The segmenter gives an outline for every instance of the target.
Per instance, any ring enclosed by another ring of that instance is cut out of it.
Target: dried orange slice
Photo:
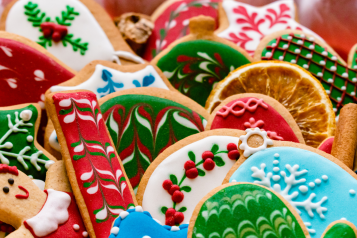
[[[275,99],[287,108],[296,121],[304,137],[306,144],[317,148],[321,142],[328,137],[334,135],[335,127],[335,114],[329,98],[320,82],[307,71],[296,65],[285,62],[275,61],[262,61],[243,66],[230,73],[225,79],[218,83],[214,90],[211,93],[206,103],[206,108],[210,113],[226,98],[235,94],[246,93],[258,93],[267,95]]]

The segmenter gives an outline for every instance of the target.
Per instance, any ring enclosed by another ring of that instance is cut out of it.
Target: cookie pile
[[[352,49],[347,63],[317,34],[297,22],[294,0],[282,0],[257,8],[234,0],[167,0],[150,17],[139,14],[126,14],[119,28],[127,30],[126,39],[137,35],[145,36],[141,29],[153,29],[139,57],[125,40],[109,15],[93,0],[15,0],[5,8],[0,23],[0,184],[0,238],[76,237],[107,238],[209,238],[338,237],[352,238],[357,236],[357,199],[356,121],[357,65],[356,46]]]

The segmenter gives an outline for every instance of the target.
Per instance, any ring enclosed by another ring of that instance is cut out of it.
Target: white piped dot
[[[276,158],[280,158],[280,155],[277,153],[275,153],[274,156]]]
[[[27,141],[29,142],[33,142],[33,136],[29,135],[28,137],[27,135]]]
[[[301,38],[305,38],[305,35],[303,34],[300,35]]]
[[[73,227],[74,230],[78,231],[80,228],[78,224],[74,224]]]
[[[270,46],[275,47],[278,45],[275,43],[274,43]]]
[[[273,163],[275,165],[279,164],[279,160],[274,160]]]
[[[329,54],[325,51],[324,50],[321,54],[324,56],[327,56]]]
[[[283,60],[284,58],[284,56],[279,56],[279,60]]]
[[[288,40],[292,40],[292,36],[288,36],[287,38]]]
[[[271,52],[267,52],[265,55],[265,57],[271,58],[270,57],[272,56],[272,53]]]
[[[327,80],[329,83],[333,83],[333,79],[331,78]]]
[[[351,189],[350,188],[349,192],[351,195],[355,195],[356,194],[355,190]]]
[[[141,212],[142,213],[143,212],[143,208],[140,206],[136,206],[135,209],[136,212]]]
[[[333,108],[333,111],[336,112],[337,112],[337,108]]]
[[[29,121],[31,119],[32,115],[32,111],[30,110],[25,110],[20,113],[20,118],[25,121]]]
[[[287,49],[288,47],[288,45],[286,43],[284,46],[283,44],[283,49]]]
[[[142,237],[144,238],[151,238],[151,237],[146,235],[144,236]]]
[[[119,216],[122,218],[120,219],[124,219],[130,214],[126,211],[122,211]]]
[[[331,59],[331,60],[336,61],[337,59],[337,57],[336,56],[332,56]]]
[[[309,185],[312,189],[313,188],[315,187],[315,183],[311,182],[310,181]]]
[[[316,47],[314,45],[310,45],[309,48],[310,49],[314,49]]]
[[[294,64],[296,63],[296,60],[292,59],[290,62]]]
[[[344,72],[342,75],[342,77],[347,78],[348,77],[348,73]]]
[[[337,101],[341,102],[340,101],[343,99],[341,97],[337,97]]]
[[[321,184],[321,180],[319,179],[315,179],[315,182],[317,185]]]
[[[172,226],[171,229],[171,231],[178,231],[181,229],[177,226]]]
[[[326,181],[328,180],[328,176],[327,175],[323,175],[322,178],[325,182]]]
[[[275,172],[277,172],[281,169],[278,167],[274,167],[273,170]]]
[[[309,39],[310,41],[314,41],[316,40],[312,37],[310,37]]]
[[[339,220],[343,220],[347,221],[347,219],[343,217]]]
[[[279,175],[275,175],[272,177],[275,182],[276,180],[276,182],[280,180],[281,177]]]
[[[354,65],[353,68],[356,69],[357,69],[357,65]]]
[[[337,67],[336,69],[336,66],[331,66],[330,69],[332,71],[336,71]]]
[[[83,237],[88,237],[88,234],[85,230],[82,234]]]
[[[113,227],[111,230],[111,234],[117,235],[119,232],[119,227]]]
[[[303,185],[299,187],[299,190],[303,193],[309,192],[308,191],[308,187]]]
[[[299,49],[295,49],[294,52],[298,54],[302,51]]]
[[[3,148],[10,149],[14,146],[13,145],[11,142],[6,142],[3,146]]]
[[[304,63],[303,68],[308,69],[309,67],[306,63],[305,65]]]
[[[346,90],[346,86],[342,86],[341,89],[341,90],[345,91],[343,90]]]
[[[350,93],[351,96],[355,96],[355,92],[354,91]]]
[[[321,65],[325,65],[326,63],[326,62],[322,60],[318,63]]]
[[[318,72],[317,75],[318,77],[322,77],[323,76],[322,72]]]
[[[311,59],[312,58],[312,54],[307,54],[306,57],[307,58]]]
[[[357,78],[352,78],[353,83],[354,82],[357,82]]]
[[[231,182],[237,182],[234,178]]]
[[[326,90],[326,92],[329,96],[330,93],[330,90]]]
[[[296,43],[300,45],[304,44],[303,43],[303,41],[302,40],[298,40]]]

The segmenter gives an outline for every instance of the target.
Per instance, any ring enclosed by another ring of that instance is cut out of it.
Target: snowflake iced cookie
[[[9,238],[15,238],[24,237],[28,238],[49,237],[72,237],[76,238],[89,237],[87,233],[80,214],[65,172],[63,162],[57,162],[49,169],[44,192],[36,186],[29,177],[20,171],[14,166],[0,164],[0,185],[1,189],[0,196],[1,201],[0,208],[0,220],[9,224],[17,229],[7,236]]]
[[[131,209],[122,212],[119,216],[114,222],[109,238],[150,238],[158,237],[173,238],[187,238],[187,231],[188,225],[186,224],[178,226],[173,226],[161,225],[159,221],[152,217],[150,213],[142,210],[144,209],[140,206],[134,208],[136,209]]]
[[[255,237],[279,237],[302,238],[309,237],[308,232],[295,209],[277,193],[272,190],[257,184],[249,183],[230,183],[219,186],[207,194],[197,205],[194,211],[193,216],[188,229],[188,238],[228,237],[240,237],[244,238]]]
[[[70,183],[77,201],[86,227],[90,237],[108,237],[114,219],[118,216],[121,211],[126,210],[136,205],[135,196],[126,175],[121,162],[113,147],[113,143],[107,129],[95,94],[89,91],[63,91],[65,92],[53,93],[46,95],[46,107],[57,132],[58,138]]]
[[[182,140],[171,146],[159,155],[146,171],[141,181],[137,194],[138,205],[140,205],[163,224],[171,226],[182,224],[189,223],[194,209],[197,203],[210,191],[221,184],[227,173],[239,158],[240,155],[237,147],[239,136],[243,135],[245,131],[221,129],[210,131],[205,131]],[[160,199],[155,198],[160,197]]]
[[[183,94],[189,97],[204,107],[207,99],[215,85],[227,76],[233,70],[243,65],[250,63],[252,59],[246,52],[232,43],[215,35],[214,33],[215,25],[215,21],[209,17],[200,16],[190,19],[189,24],[190,34],[174,42],[166,49],[154,58],[151,63],[157,65],[163,72],[173,86]]]
[[[279,194],[296,209],[312,237],[321,237],[324,232],[332,222],[339,220],[347,220],[357,225],[357,219],[354,215],[354,210],[350,207],[355,207],[357,186],[357,175],[345,165],[333,156],[311,147],[301,144],[286,142],[274,141],[274,146],[254,153],[247,158],[242,158],[234,165],[225,178],[224,183],[231,182],[247,182],[259,184],[270,188]]]
[[[291,31],[285,31],[277,32],[266,37],[262,40],[255,54],[256,60],[279,60],[296,64],[310,72],[315,77],[320,81],[331,101],[337,116],[343,105],[357,102],[356,94],[357,76],[357,70],[355,60],[355,51],[353,48],[350,53],[349,66],[325,43],[320,41],[313,36],[302,32],[289,30]]]
[[[23,172],[30,177],[36,179],[45,180],[47,170],[56,160],[38,144],[36,138],[41,116],[41,107],[37,104],[23,104],[9,107],[0,107],[0,164],[14,166],[19,170]]]
[[[93,61],[86,66],[74,77],[72,79],[58,85],[52,86],[47,92],[47,93],[71,90],[89,90],[96,94],[98,100],[99,99],[111,93],[127,89],[141,87],[154,87],[172,90],[174,90],[170,83],[159,69],[155,66],[149,64],[131,65],[119,65],[105,61]],[[45,139],[45,148],[58,159],[61,159],[60,149],[56,134],[54,130],[53,124],[50,120],[46,128]]]
[[[334,135],[335,127],[335,114],[328,96],[319,81],[308,72],[299,66],[290,63],[277,61],[261,61],[243,66],[232,72],[214,88],[209,97],[206,104],[206,108],[210,113],[225,99],[235,94],[250,93],[257,93],[267,95],[273,98],[283,105],[289,112],[297,123],[304,138],[306,144],[311,146],[316,147],[326,138]]]
[[[176,40],[188,34],[189,33],[188,24],[190,18],[202,15],[211,17],[218,21],[218,5],[221,0],[169,0],[162,3],[152,15],[151,18],[155,25],[151,37],[150,35],[144,55],[145,60],[151,60],[158,54]]]
[[[312,35],[316,38],[322,39],[315,33],[295,21],[295,14],[296,10],[293,0],[287,0],[277,1],[261,7],[255,7],[238,1],[230,0],[223,0],[219,10],[220,14],[220,26],[216,33],[218,36],[229,40],[242,48],[252,55],[257,48],[261,39],[268,35],[277,31],[288,29],[300,30]]]
[[[92,0],[63,0],[59,1],[55,0],[14,0],[12,4],[8,4],[3,13],[0,23],[0,29],[5,31],[23,36],[39,44],[45,48],[51,53],[70,67],[77,71],[81,69],[87,64],[94,60],[116,61],[119,65],[124,59],[126,63],[142,63],[144,62],[140,57],[136,56],[123,39],[110,17],[101,6]]]
[[[208,114],[206,110],[192,100],[184,96],[178,92],[155,88],[137,88],[114,93],[99,100],[104,120],[114,143],[114,147],[118,153],[131,183],[132,187],[136,190],[143,175],[146,170],[156,157],[168,147],[180,140],[197,133],[204,131]]]
[[[5,32],[0,32],[0,87],[1,91],[0,98],[0,106],[10,106],[25,103],[29,103],[38,102],[44,110],[44,95],[47,89],[54,85],[59,84],[71,78],[75,75],[75,72],[36,43],[17,35]]]
[[[210,116],[207,123],[206,130],[221,129],[225,128],[230,129],[235,129],[244,130],[248,128],[259,128],[266,131],[269,138],[275,140],[280,140],[301,143],[305,143],[300,130],[294,119],[286,108],[276,100],[268,96],[262,94],[246,93],[231,96],[222,101],[220,105],[217,106]]]

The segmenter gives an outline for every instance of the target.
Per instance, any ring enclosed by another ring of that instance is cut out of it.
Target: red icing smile
[[[17,187],[22,190],[26,193],[25,195],[21,194],[19,194],[15,195],[16,198],[21,199],[27,199],[29,197],[29,193],[24,187],[20,186]]]

